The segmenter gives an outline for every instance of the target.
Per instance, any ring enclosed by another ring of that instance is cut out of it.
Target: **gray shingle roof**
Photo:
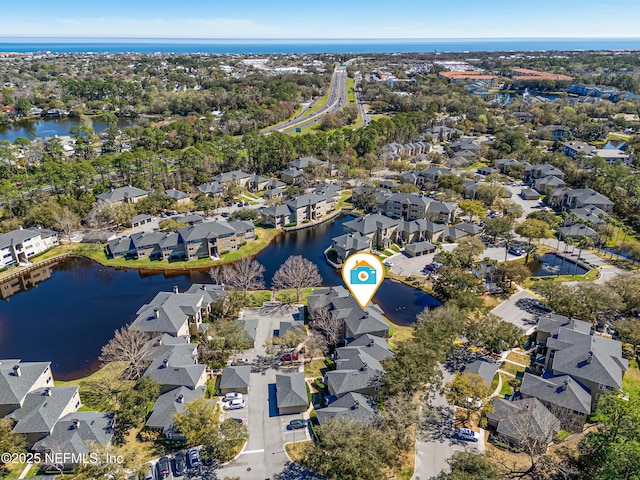
[[[75,412],[61,418],[54,427],[52,433],[34,444],[32,450],[42,452],[46,451],[56,454],[89,454],[91,446],[100,445],[104,446],[109,445],[113,437],[113,426],[114,413],[86,412]]]
[[[332,240],[335,245],[340,247],[346,250],[364,250],[369,248],[369,238],[357,232],[334,237]]]
[[[194,389],[183,387],[178,387],[159,396],[154,405],[151,414],[145,424],[148,428],[160,429],[165,433],[173,429],[174,421],[174,414],[179,414],[184,413],[185,405],[191,402],[203,397],[205,393],[205,387],[201,387]]]
[[[117,188],[109,192],[104,193],[96,196],[97,199],[110,203],[126,201],[124,200],[127,199],[137,198],[148,194],[148,192],[144,190],[135,187],[129,186]]]
[[[320,424],[329,420],[339,418],[350,418],[358,420],[365,424],[371,424],[376,420],[377,416],[376,410],[368,397],[359,393],[347,393],[324,408],[316,410],[317,417]]]
[[[184,199],[189,198],[189,195],[186,193],[173,188],[172,189],[168,189],[164,191],[165,195],[167,195],[173,199],[176,200],[180,200]]]
[[[314,205],[318,203],[326,200],[325,196],[314,193],[308,193],[310,194],[299,195],[287,201],[286,205],[294,209],[297,209],[311,205]]]
[[[327,372],[325,376],[331,392],[339,397],[350,392],[356,392],[369,389],[380,384],[382,372],[371,368],[365,368],[361,370],[336,370]]]
[[[475,224],[467,223],[460,223],[453,225],[454,229],[460,230],[470,235],[476,235],[482,232],[482,228]]]
[[[246,388],[249,386],[251,370],[251,366],[228,366],[223,368],[219,386],[220,389],[233,389]]]
[[[48,387],[36,389],[27,395],[21,408],[11,413],[9,417],[16,421],[13,432],[26,434],[29,433],[51,432],[55,425],[61,417],[64,410],[75,395],[79,403],[78,386],[71,386],[69,387]]]
[[[405,250],[414,254],[429,252],[435,251],[435,246],[427,241],[420,242],[411,244],[405,246]]]
[[[522,431],[527,430],[528,437],[535,438],[550,439],[552,431],[556,433],[560,430],[560,421],[535,398],[511,401],[498,398],[493,400],[494,412],[487,415],[489,419],[498,422],[497,432],[517,441],[522,438]],[[523,416],[523,412],[533,411],[531,415],[527,414],[526,419]]]
[[[211,222],[204,222],[195,224],[191,226],[182,228],[177,231],[185,243],[198,240],[207,239],[212,239],[224,236],[229,236],[235,234],[236,230],[226,221],[215,221]]]
[[[593,238],[598,236],[597,232],[593,229],[583,224],[576,223],[570,226],[560,227],[559,231],[562,237],[579,237],[584,236]]]
[[[206,370],[206,366],[192,363],[185,363],[185,358],[174,355],[167,358],[168,363],[165,367],[163,358],[156,358],[144,374],[163,386],[185,386],[194,389],[198,382]]]
[[[50,362],[22,362],[16,359],[4,359],[0,361],[0,405],[11,405],[20,404],[34,385],[50,367]],[[17,376],[14,368],[18,364],[20,373]]]
[[[14,245],[20,244],[29,239],[39,235],[42,239],[57,233],[49,230],[38,228],[21,228],[0,235],[0,249],[5,248],[13,244]]]
[[[383,215],[377,214],[370,214],[344,223],[343,226],[348,229],[358,232],[365,235],[376,232],[379,228],[383,229],[392,227],[399,224],[401,221],[392,219]]]
[[[488,361],[480,360],[475,360],[464,367],[463,373],[468,374],[476,374],[480,376],[487,384],[487,386],[490,386],[496,373],[498,369],[498,365],[494,363]]]
[[[524,395],[536,398],[541,401],[554,405],[560,406],[576,412],[587,414],[591,413],[591,395],[587,389],[574,379],[567,375],[545,378],[539,377],[525,372],[521,385],[520,392]]]
[[[225,298],[228,294],[228,292],[224,290],[224,286],[220,285],[210,284],[192,284],[188,290],[184,293],[199,294],[203,295],[204,301],[209,304],[217,302]]]
[[[308,399],[306,383],[302,372],[296,372],[298,373],[286,374],[276,374],[276,390],[277,404],[278,408],[295,407],[304,406],[308,405]]]
[[[362,368],[370,368],[380,372],[384,372],[384,369],[379,361],[369,354],[366,348],[367,347],[347,346],[336,349],[337,358],[336,361],[336,368],[339,370],[358,370]]]
[[[538,317],[537,330],[542,332],[549,333],[552,335],[556,335],[561,327],[568,328],[586,334],[590,334],[592,330],[592,323],[579,320],[554,313],[549,313]]]
[[[212,182],[209,182],[198,186],[198,190],[203,193],[208,194],[216,194],[221,193],[223,192],[223,188],[221,183],[216,181]]]
[[[159,292],[150,303],[142,306],[137,312],[137,316],[129,328],[149,332],[162,332],[171,334],[175,336],[186,323],[190,315],[195,315],[204,304],[204,298],[202,294],[163,292]]]
[[[628,368],[628,360],[622,357],[621,342],[600,336],[590,335],[566,328],[561,327],[557,335],[548,339],[547,345],[551,350],[556,350],[552,365],[553,374],[568,374],[579,380],[582,379],[614,388],[622,388],[622,375]]]
[[[371,334],[364,334],[348,344],[348,347],[359,347],[368,354],[377,360],[382,361],[394,355],[393,351],[385,339]]]
[[[132,224],[141,223],[139,222],[144,221],[146,222],[152,219],[151,215],[145,214],[140,214],[135,216],[134,216],[131,221]]]

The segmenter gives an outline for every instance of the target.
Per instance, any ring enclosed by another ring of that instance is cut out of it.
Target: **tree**
[[[100,220],[113,225],[117,228],[121,226],[128,225],[130,224],[133,217],[136,213],[135,205],[131,203],[117,203],[115,204],[106,204],[100,208],[97,214],[97,218]]]
[[[471,320],[465,329],[465,335],[469,343],[477,347],[484,348],[494,353],[499,353],[515,347],[522,343],[523,337],[521,330],[514,325],[493,314],[488,314]]]
[[[216,278],[217,283],[223,283],[227,284],[241,292],[244,298],[249,290],[256,290],[263,289],[265,284],[263,276],[265,269],[261,264],[251,257],[243,257],[241,260],[218,267],[213,268],[209,271],[212,278]]]
[[[491,393],[490,387],[484,379],[478,374],[465,374],[461,372],[456,372],[455,378],[444,386],[444,394],[448,402],[463,408],[464,412],[463,416],[464,422],[468,424],[473,416],[481,413],[486,415],[494,411],[489,397]]]
[[[512,227],[512,220],[506,216],[492,218],[485,220],[484,231],[485,234],[491,236],[494,240],[499,237],[500,238],[504,238],[505,235],[511,231]]]
[[[141,454],[134,449],[126,452],[118,447],[113,445],[90,445],[86,460],[79,462],[73,474],[73,478],[79,480],[91,480],[104,478],[108,478],[114,480],[126,480],[130,478],[145,478],[149,469],[149,463],[143,459]],[[105,459],[117,459],[121,459],[121,462],[111,461]]]
[[[442,301],[453,300],[466,292],[476,295],[481,286],[481,281],[471,273],[458,268],[445,266],[440,269],[439,274],[434,284],[434,292]]]
[[[0,451],[3,453],[15,454],[24,453],[26,450],[26,440],[24,435],[13,433],[14,421],[7,417],[3,418],[0,418]],[[8,472],[7,465],[9,462],[0,462],[0,474],[3,475]]]
[[[531,276],[531,271],[524,265],[520,263],[514,262],[506,262],[498,266],[498,271],[502,278],[502,283],[505,283],[507,279],[509,283],[510,288],[513,281],[517,284],[522,284],[525,280]]]
[[[160,393],[160,385],[147,376],[142,376],[135,387],[123,390],[120,394],[118,400],[118,407],[115,413],[115,423],[116,427],[114,432],[115,442],[119,444],[123,443],[125,437],[130,429],[139,425],[144,422],[146,416],[149,403],[156,400]]]
[[[335,315],[326,307],[322,307],[310,311],[310,327],[322,333],[329,345],[334,346],[342,339],[344,326],[344,320]]]
[[[260,214],[257,209],[247,208],[242,208],[235,211],[231,214],[231,220],[240,220],[257,222],[260,218]]]
[[[592,241],[589,237],[583,236],[582,235],[579,239],[578,244],[579,248],[578,261],[575,262],[573,275],[575,276],[577,273],[578,266],[581,255],[584,248],[588,248],[592,245]]]
[[[529,244],[542,238],[548,238],[552,236],[552,233],[547,223],[541,220],[533,218],[528,218],[515,227],[516,233],[528,239]]]
[[[356,190],[352,191],[351,203],[353,204],[356,209],[361,209],[366,213],[371,212],[375,210],[377,206],[376,196],[377,190],[374,185],[369,184],[363,185],[357,192]]]
[[[441,472],[436,478],[436,480],[501,480],[503,477],[498,469],[496,464],[489,459],[486,455],[467,452],[455,452],[448,461],[451,471],[449,472]]]
[[[329,420],[315,429],[317,436],[317,441],[313,448],[308,450],[304,462],[308,467],[322,475],[329,480],[378,480],[384,477],[383,470],[395,460],[395,449],[390,439],[380,433],[376,427],[348,418]]]
[[[476,192],[476,198],[482,202],[488,207],[492,207],[497,198],[504,196],[506,191],[505,187],[495,182],[485,183],[479,185]]]
[[[463,212],[469,216],[469,220],[473,222],[474,216],[482,219],[486,217],[486,208],[482,202],[478,200],[464,200],[459,203],[459,207]]]
[[[317,286],[322,284],[322,278],[319,273],[317,265],[301,256],[290,256],[276,272],[272,281],[274,287],[281,289],[294,289],[296,294],[296,301],[299,301],[301,292],[306,288]]]
[[[462,267],[470,267],[474,261],[474,257],[479,255],[486,249],[484,244],[478,237],[465,237],[458,242],[458,244],[452,252],[459,262]]]
[[[190,446],[207,445],[211,446],[215,445],[218,436],[220,411],[216,403],[203,398],[200,398],[185,405],[183,413],[179,414],[174,414],[174,427],[178,431],[186,438],[186,445]]]
[[[140,378],[150,363],[150,356],[152,348],[149,342],[151,338],[148,333],[139,330],[131,329],[128,325],[120,329],[115,331],[114,336],[102,349],[99,359],[102,363],[121,362],[127,362],[127,367],[124,374],[128,380],[136,380]]]
[[[52,218],[53,223],[55,228],[60,231],[66,234],[70,242],[71,239],[71,233],[80,223],[80,217],[68,207],[63,207],[62,209],[54,212]]]
[[[163,232],[176,232],[180,229],[188,226],[188,223],[179,222],[172,218],[159,221],[158,225],[159,229]]]
[[[241,424],[231,418],[227,418],[220,424],[219,428],[217,441],[214,446],[212,453],[214,458],[216,458],[219,462],[224,463],[231,461],[236,455],[237,450],[248,438],[248,430],[246,424]]]

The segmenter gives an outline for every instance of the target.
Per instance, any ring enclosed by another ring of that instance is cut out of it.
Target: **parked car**
[[[425,266],[425,270],[432,272],[437,272],[442,266],[442,264],[435,262],[431,262],[433,263],[428,264]]]
[[[293,430],[298,429],[302,429],[307,428],[308,424],[308,421],[304,419],[295,419],[290,421],[288,425],[288,429]]]
[[[158,471],[158,475],[160,479],[168,478],[170,474],[170,461],[168,457],[164,456],[159,459],[157,466]]]
[[[185,474],[187,470],[187,457],[185,451],[178,451],[175,455],[175,472],[176,476],[181,476]]]
[[[243,397],[242,393],[236,392],[230,392],[225,394],[222,400],[225,402],[228,402],[233,400],[242,399]]]
[[[392,267],[393,265],[393,263],[389,260],[385,260],[383,263],[384,266]]]
[[[511,247],[508,249],[508,253],[515,256],[521,256],[525,254],[525,250],[519,247]]]
[[[250,206],[250,203],[248,202],[244,202],[244,204],[242,204],[246,207]]]
[[[225,218],[229,217],[229,213],[228,212],[224,212],[220,215]]]
[[[457,436],[462,440],[476,442],[478,442],[479,438],[479,433],[467,428],[460,428],[457,432]]]
[[[233,410],[240,409],[244,408],[245,404],[245,400],[241,398],[239,399],[235,399],[228,402],[224,404],[223,408],[227,410]]]
[[[238,202],[237,205],[239,207],[243,207],[243,202]]]
[[[231,418],[231,420],[241,425],[243,424],[243,420],[239,418]]]
[[[199,466],[201,462],[200,461],[200,455],[198,449],[194,447],[195,448],[190,448],[187,453],[188,457],[189,465],[192,468]]]
[[[281,361],[287,362],[296,361],[300,358],[299,357],[298,353],[293,352],[295,353],[290,353],[282,355],[281,357]]]

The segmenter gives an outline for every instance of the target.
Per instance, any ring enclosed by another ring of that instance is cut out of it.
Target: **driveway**
[[[539,298],[525,290],[521,290],[510,297],[490,312],[513,324],[529,335],[536,327],[537,323],[537,317],[545,312],[535,307],[535,303]]]
[[[233,461],[219,468],[218,478],[239,477],[244,480],[263,480],[267,478],[273,478],[287,468],[288,457],[285,453],[284,445],[289,442],[310,440],[309,430],[288,430],[287,425],[292,419],[303,418],[303,414],[278,415],[275,400],[275,383],[279,365],[275,355],[267,355],[265,348],[266,342],[278,328],[282,319],[297,312],[297,308],[289,306],[275,306],[256,309],[246,309],[242,318],[254,318],[258,320],[255,347],[242,353],[240,357],[249,359],[253,364],[246,409],[225,412],[228,417],[241,418],[247,425],[249,432],[249,440],[240,455]]]
[[[476,443],[461,441],[455,436],[454,409],[448,403],[444,395],[437,393],[431,403],[434,414],[428,426],[425,438],[416,442],[415,472],[411,480],[427,480],[437,476],[440,472],[449,470],[448,460],[456,451],[484,452],[484,431],[481,430],[480,441]],[[443,377],[443,384],[450,381],[454,378],[454,374],[442,369]]]

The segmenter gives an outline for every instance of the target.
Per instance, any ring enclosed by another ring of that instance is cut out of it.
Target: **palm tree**
[[[534,253],[537,249],[537,247],[535,245],[531,244],[527,244],[524,248],[524,249],[526,253],[525,261],[525,265],[528,265],[528,263],[530,255]]]
[[[503,237],[505,241],[505,260],[504,260],[506,263],[508,256],[508,250],[512,240],[515,238],[515,234],[513,232],[509,231],[503,235]]]
[[[564,242],[567,247],[572,247],[571,253],[572,255],[575,247],[575,243],[573,239],[574,238],[568,237],[566,238],[565,238]],[[565,253],[567,249],[565,247]]]
[[[581,257],[581,254],[584,248],[591,246],[592,242],[590,238],[585,236],[581,236],[578,243],[579,249],[578,259],[576,260],[576,264],[575,264],[573,276],[575,276],[577,273],[578,264]]]

